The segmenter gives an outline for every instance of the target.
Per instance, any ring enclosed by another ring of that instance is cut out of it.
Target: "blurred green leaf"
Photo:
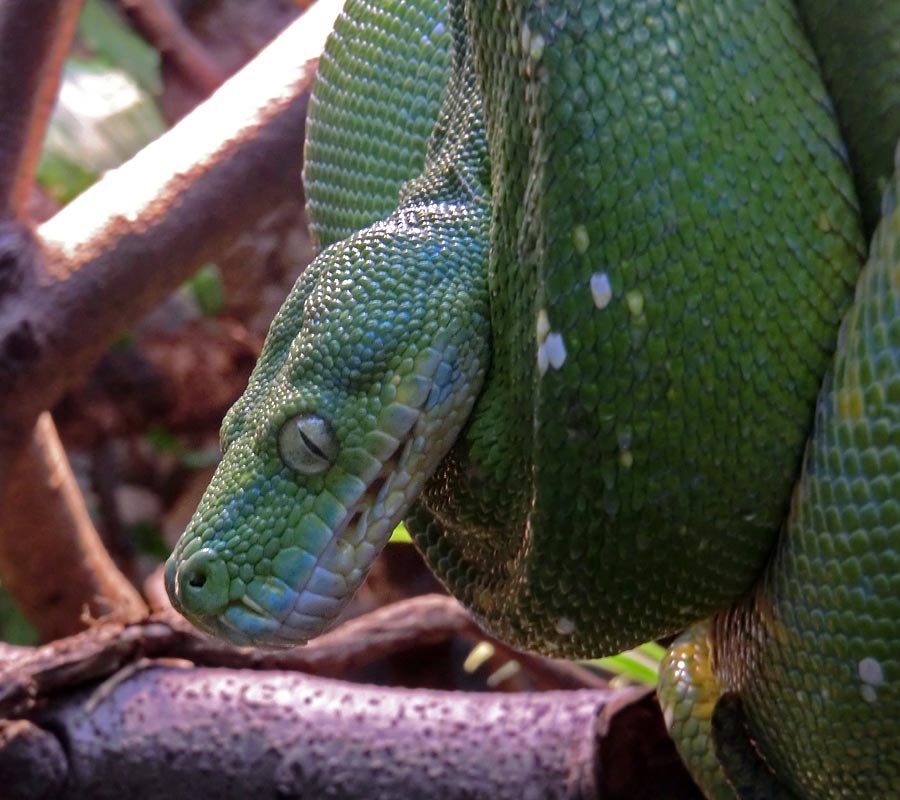
[[[135,547],[140,553],[151,556],[163,561],[168,557],[171,549],[166,543],[159,525],[154,522],[142,521],[129,526],[127,532],[134,543]]]
[[[148,44],[131,29],[118,13],[102,0],[86,0],[79,18],[77,34],[80,41],[109,66],[120,68],[126,72],[147,92],[158,96],[162,89],[160,74],[160,59],[158,51]]]
[[[181,464],[189,469],[199,469],[215,465],[220,457],[218,449],[208,448],[191,449],[184,446],[179,438],[168,430],[156,428],[149,431],[145,434],[145,438],[152,448],[158,452],[173,457]]]
[[[213,263],[206,263],[184,284],[193,298],[203,316],[208,317],[216,316],[223,311],[225,304],[225,297],[224,284],[219,267]]]
[[[176,436],[168,430],[156,428],[151,430],[146,433],[146,439],[153,449],[160,453],[175,455],[182,449],[182,445]]]
[[[660,662],[665,654],[665,650],[653,641],[637,648],[615,656],[591,660],[586,663],[614,674],[635,683],[656,686],[658,679]]]
[[[45,151],[50,155],[78,164],[89,174],[98,175],[121,164],[162,133],[167,128],[152,98],[142,90],[128,73],[97,60],[70,59],[65,63],[58,101],[51,119],[45,142]]]
[[[0,640],[17,645],[35,645],[39,643],[39,635],[32,625],[28,622],[16,606],[8,592],[0,584]]]
[[[161,89],[157,53],[132,32],[119,16],[100,0],[87,0],[79,19],[78,40],[95,55],[88,58],[70,58],[65,64],[58,98],[48,129],[38,170],[38,180],[58,203],[64,204],[85,189],[105,171],[122,164],[167,128],[153,98]]]
[[[389,541],[395,543],[413,543],[410,535],[402,522],[395,529],[392,534]]]
[[[91,185],[96,179],[95,175],[68,158],[56,152],[45,150],[42,154],[37,173],[37,180],[58,205],[64,205]]]
[[[135,346],[136,340],[134,335],[131,331],[126,331],[118,336],[111,346],[112,349],[123,351],[127,351]]]

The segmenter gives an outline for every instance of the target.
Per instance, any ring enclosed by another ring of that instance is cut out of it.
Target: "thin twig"
[[[155,48],[170,60],[177,70],[204,96],[212,92],[227,79],[227,74],[215,58],[191,32],[184,24],[168,0],[119,0],[120,5],[129,13],[136,27]]]

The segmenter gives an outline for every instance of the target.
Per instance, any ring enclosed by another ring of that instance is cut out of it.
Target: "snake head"
[[[332,624],[463,425],[483,382],[489,355],[489,329],[485,266],[486,215],[438,204],[395,216],[324,251],[301,277],[274,321],[245,394],[228,413],[222,427],[223,458],[195,514],[166,565],[166,588],[175,608],[202,629],[237,644],[285,647],[305,642]]]

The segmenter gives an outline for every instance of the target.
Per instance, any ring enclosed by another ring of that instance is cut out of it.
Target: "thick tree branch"
[[[199,264],[215,256],[246,227],[275,205],[299,193],[303,132],[307,93],[324,39],[341,4],[336,0],[322,0],[184,121],[75,200],[40,228],[45,265],[33,281],[25,280],[0,311],[0,443],[0,470],[8,464],[42,410],[50,406],[78,375],[90,367],[121,331],[165,296]]]
[[[83,610],[95,615],[115,607],[125,620],[141,615],[141,601],[109,559],[89,519],[50,420],[27,436],[39,411],[49,406],[98,358],[114,338],[205,260],[214,258],[258,218],[298,195],[306,98],[318,55],[339,4],[334,0],[321,0],[318,6],[186,121],[59,213],[42,228],[43,246],[17,221],[0,224],[0,402],[0,506],[3,510],[0,569],[16,600],[46,637],[74,631],[84,624]],[[0,15],[19,4],[0,6]],[[51,570],[44,559],[55,552]],[[19,475],[7,483],[15,464]]]
[[[0,774],[18,774],[17,794],[5,794],[11,800],[36,797],[35,788],[55,798],[155,798],[340,797],[346,800],[490,798],[496,800],[614,797],[601,790],[601,732],[609,729],[612,716],[646,700],[646,691],[495,694],[469,694],[363,686],[293,673],[149,667],[110,685],[54,703],[36,718],[33,728],[17,723],[0,755]],[[31,749],[37,767],[52,758],[53,770],[36,771],[26,756]],[[33,774],[54,783],[35,787]],[[14,769],[7,765],[7,750],[15,752]]]
[[[299,649],[269,654],[212,642],[166,611],[132,626],[106,621],[82,633],[39,648],[7,648],[0,664],[0,721],[0,774],[5,797],[92,798],[131,796],[146,798],[212,797],[473,798],[662,798],[700,799],[666,734],[659,708],[649,689],[592,690],[505,694],[472,694],[375,688],[297,674],[296,669],[349,668],[413,644],[408,630],[426,632],[433,623],[432,641],[464,627],[465,613],[449,598],[427,597],[390,606],[351,622]],[[228,669],[188,668],[197,661],[228,665]]]
[[[13,216],[23,220],[31,189],[47,122],[57,93],[62,65],[71,44],[82,0],[4,0],[0,5],[0,125],[0,220]]]

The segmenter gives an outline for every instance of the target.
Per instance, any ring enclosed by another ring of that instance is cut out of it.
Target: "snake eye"
[[[281,459],[288,467],[301,474],[314,475],[325,472],[336,459],[338,448],[335,438],[328,424],[320,417],[310,414],[304,414],[289,418],[282,426],[278,434],[278,448]]]

